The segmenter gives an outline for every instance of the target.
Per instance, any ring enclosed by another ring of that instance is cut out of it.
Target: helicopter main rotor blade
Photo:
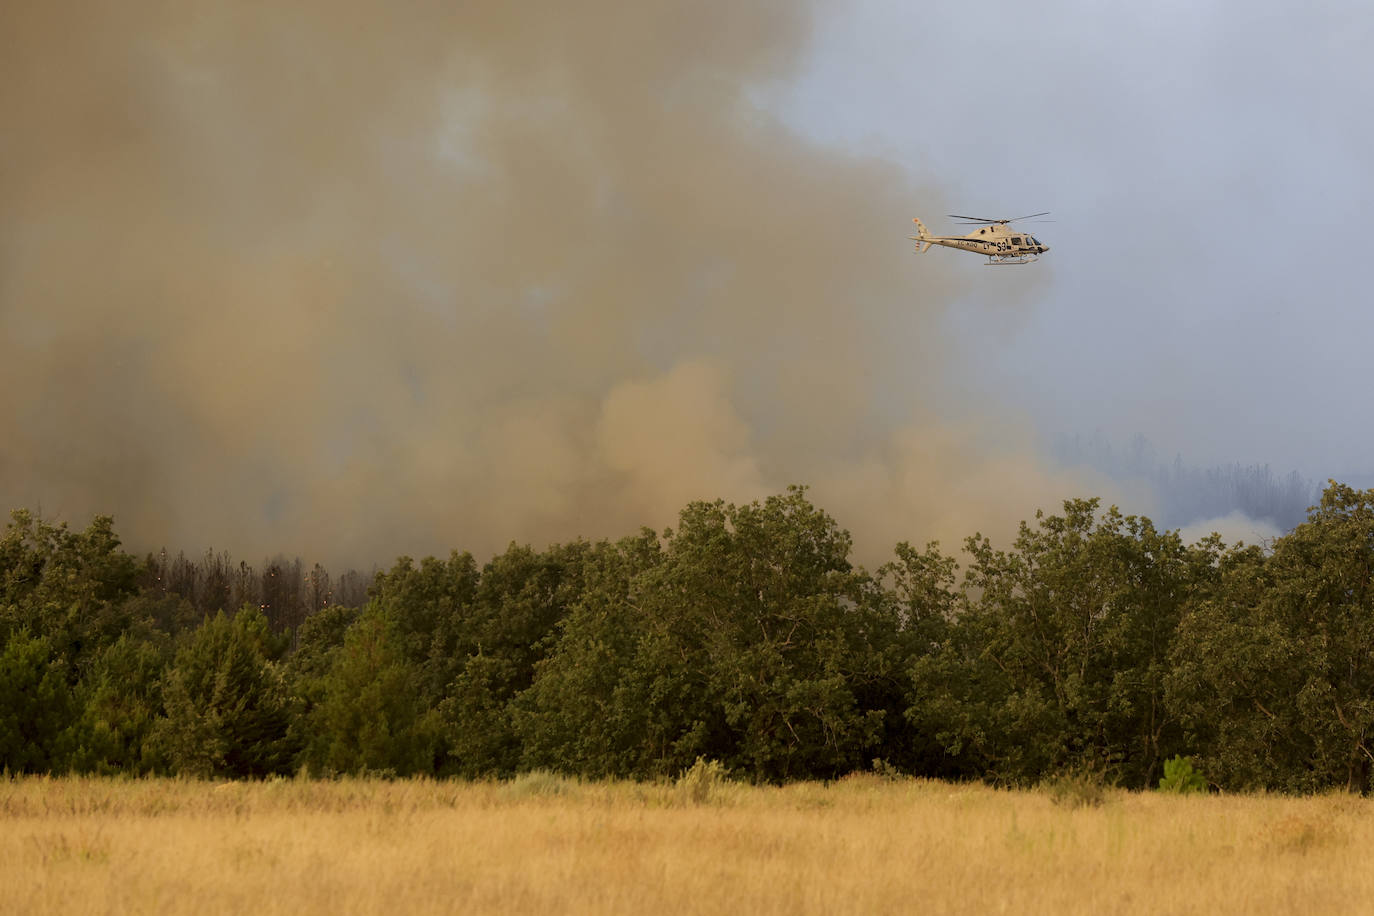
[[[1029,219],[1036,217],[1049,215],[1050,211],[1043,211],[1043,212],[1007,219],[992,219],[952,214],[948,215],[950,218],[966,220],[973,224],[998,224],[1005,225],[1011,222]]]

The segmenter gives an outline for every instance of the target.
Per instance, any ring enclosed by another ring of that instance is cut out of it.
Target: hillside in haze
[[[1308,509],[1320,499],[1321,486],[1295,471],[1277,473],[1267,464],[1235,464],[1204,467],[1186,464],[1181,454],[1168,461],[1163,460],[1149,440],[1138,434],[1123,447],[1115,445],[1100,433],[1089,436],[1062,436],[1054,443],[1053,454],[1058,461],[1069,467],[1089,467],[1117,481],[1147,485],[1153,506],[1150,516],[1155,523],[1166,528],[1183,528],[1239,516],[1285,533],[1304,520]]]

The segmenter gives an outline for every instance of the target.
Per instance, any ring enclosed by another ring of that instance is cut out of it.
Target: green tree
[[[323,678],[332,665],[334,652],[344,644],[349,629],[361,617],[361,609],[330,605],[307,617],[295,633],[295,649],[287,659],[288,677],[293,683],[304,680]]]
[[[84,532],[71,532],[65,523],[52,525],[26,510],[15,510],[0,540],[0,639],[22,630],[47,640],[55,662],[61,667],[69,684],[74,684],[92,653],[113,640],[132,623],[123,609],[123,602],[137,591],[138,568],[135,559],[122,551],[109,516],[97,516]]]
[[[512,725],[521,744],[521,766],[572,772],[590,776],[628,776],[655,773],[652,742],[645,740],[649,711],[629,687],[637,649],[645,629],[638,583],[640,575],[661,561],[661,546],[655,533],[646,529],[636,536],[594,546],[584,563],[582,592],[558,627],[558,638],[548,658],[536,665],[532,684],[508,704]]]
[[[289,771],[293,753],[288,738],[288,711],[286,687],[282,673],[272,657],[280,652],[280,640],[271,634],[267,620],[258,607],[245,607],[231,618],[221,613],[209,619],[191,635],[188,644],[177,652],[162,680],[163,717],[155,723],[151,738],[174,772],[201,777],[260,777]]]
[[[417,565],[404,557],[375,583],[371,607],[394,620],[401,647],[418,672],[425,702],[438,711],[444,723],[445,740],[439,764],[442,773],[473,776],[514,772],[521,752],[508,707],[514,696],[532,683],[535,665],[546,656],[555,641],[557,625],[581,594],[582,569],[592,548],[583,541],[539,551],[514,544],[479,569],[470,554],[453,552],[446,562],[427,557]]]
[[[885,682],[887,697],[874,701],[884,707],[904,711],[903,715],[886,715],[881,746],[884,760],[906,770],[928,776],[959,777],[972,773],[967,763],[946,750],[946,736],[937,734],[941,717],[929,713],[912,680],[913,663],[936,658],[948,663],[950,658],[946,653],[957,634],[959,597],[954,587],[958,567],[954,558],[944,555],[933,541],[920,552],[904,541],[895,547],[896,558],[879,569],[877,600],[888,602],[900,626],[900,635],[889,651],[897,653],[895,663],[889,663],[896,676]]]
[[[565,623],[560,642],[519,707],[533,762],[582,772],[648,776],[684,771],[698,756],[718,761],[759,781],[830,775],[861,766],[880,739],[887,709],[865,702],[886,692],[872,689],[895,679],[896,656],[889,652],[900,626],[891,604],[874,600],[868,577],[849,563],[850,536],[806,499],[801,487],[739,508],[721,503],[692,503],[682,511],[678,530],[665,532],[662,555],[624,581],[592,581],[585,599]]]
[[[131,633],[102,648],[76,692],[80,716],[75,729],[72,767],[78,771],[102,775],[147,773],[159,769],[160,763],[147,742],[160,710],[160,681],[170,661],[170,653],[163,641]]]
[[[436,720],[427,707],[422,694],[418,669],[407,660],[393,622],[376,609],[363,614],[347,631],[342,645],[330,655],[331,663],[318,684],[319,700],[304,717],[306,741],[299,760],[313,772],[327,774],[383,773],[400,776],[432,773],[437,736]]]
[[[1114,507],[1100,513],[1097,500],[1069,500],[1062,516],[1038,514],[1035,528],[1023,523],[1011,551],[995,550],[987,539],[977,535],[966,542],[971,559],[962,594],[962,609],[945,642],[912,666],[918,701],[907,714],[925,730],[937,735],[949,754],[977,772],[998,780],[1028,782],[1062,770],[1095,770],[1135,786],[1152,785],[1164,757],[1178,748],[1182,727],[1163,702],[1169,649],[1186,601],[1212,577],[1213,544],[1185,547],[1175,532],[1157,532],[1147,518],[1123,517]]]
[[[53,663],[53,656],[47,640],[32,636],[22,630],[9,636],[0,655],[0,767],[16,773],[62,772],[67,769],[71,740],[71,731],[76,712],[73,697],[60,668]]]
[[[1274,543],[1270,556],[1254,549],[1236,553],[1224,565],[1222,582],[1215,594],[1192,609],[1182,624],[1169,685],[1171,702],[1185,722],[1207,772],[1222,785],[1235,788],[1260,787],[1312,792],[1338,786],[1367,793],[1374,754],[1374,507],[1374,490],[1360,491],[1332,481],[1304,523]]]
[[[480,653],[467,658],[461,670],[447,688],[446,695],[437,708],[446,757],[443,768],[446,775],[458,775],[470,778],[489,775],[509,775],[518,768],[521,752],[521,746],[512,721],[509,704],[513,696],[511,684],[527,679],[508,658]]]
[[[439,708],[446,724],[448,758],[445,771],[469,776],[512,773],[518,765],[521,751],[508,704],[532,683],[536,665],[546,657],[556,641],[558,625],[583,594],[585,569],[594,548],[582,541],[538,551],[515,544],[483,566],[471,604],[440,623],[441,643],[452,653],[445,670],[447,681]]]
[[[350,628],[360,617],[361,609],[332,604],[305,618],[295,632],[295,647],[284,663],[284,678],[288,688],[290,713],[288,731],[288,742],[306,755],[317,736],[311,732],[314,727],[314,711],[325,701],[329,674]]]
[[[446,562],[428,556],[416,566],[410,557],[400,557],[389,572],[379,574],[371,590],[370,607],[392,620],[400,647],[409,661],[422,669],[424,691],[427,697],[436,702],[473,648],[463,640],[463,628],[454,622],[470,618],[481,573],[471,554],[454,551]]]

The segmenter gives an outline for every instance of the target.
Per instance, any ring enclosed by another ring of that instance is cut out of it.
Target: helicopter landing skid
[[[984,266],[1021,265],[1033,262],[1039,259],[1035,255],[1024,255],[1020,256],[989,256],[989,259]]]

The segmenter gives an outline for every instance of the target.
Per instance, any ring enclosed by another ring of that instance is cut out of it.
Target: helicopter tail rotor
[[[924,253],[932,247],[932,243],[928,241],[931,237],[925,226],[919,218],[913,218],[913,222],[917,225],[919,235],[910,237],[909,239],[923,243],[917,245],[915,250],[920,253]]]

